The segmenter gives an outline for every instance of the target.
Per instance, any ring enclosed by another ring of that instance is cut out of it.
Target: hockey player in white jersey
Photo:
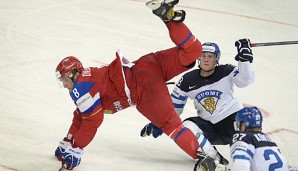
[[[191,129],[196,136],[203,151],[207,156],[215,160],[215,166],[218,157],[216,149],[211,145],[225,145],[230,144],[230,139],[235,132],[233,125],[236,113],[243,108],[242,103],[234,97],[234,86],[241,88],[245,87],[254,82],[255,78],[255,75],[250,64],[253,62],[253,57],[249,39],[241,39],[235,43],[238,53],[235,58],[238,62],[238,67],[229,64],[219,65],[219,61],[221,53],[218,44],[209,42],[202,44],[202,53],[201,57],[198,61],[199,65],[199,69],[191,71],[185,74],[176,85],[171,95],[176,110],[178,114],[182,114],[183,110],[188,98],[193,100],[198,116],[188,118],[183,121],[183,125],[188,128]],[[199,160],[197,164],[200,166],[204,164]],[[220,161],[221,164],[226,164],[226,161]]]
[[[218,44],[209,42],[202,44],[202,54],[198,61],[199,65],[199,69],[193,70],[183,75],[176,85],[171,95],[175,109],[179,115],[181,115],[188,98],[192,99],[198,116],[188,118],[184,120],[183,125],[191,130],[197,137],[200,146],[203,151],[199,151],[198,155],[203,156],[198,161],[195,168],[203,166],[207,170],[214,170],[217,164],[219,163],[227,165],[228,161],[223,158],[212,145],[228,145],[233,134],[235,133],[233,124],[235,120],[236,113],[243,108],[242,103],[234,97],[234,86],[241,88],[245,87],[254,82],[255,78],[255,74],[252,70],[251,64],[253,61],[253,57],[249,39],[241,39],[235,42],[238,53],[235,58],[238,63],[238,67],[229,64],[223,65],[219,65],[219,61],[221,53]],[[145,131],[148,135],[152,134],[155,138],[161,134],[160,129],[150,123],[143,128],[141,135],[143,135]]]
[[[285,157],[281,153],[281,151],[273,140],[269,136],[262,132],[262,124],[263,120],[262,115],[260,111],[257,107],[246,107],[239,111],[236,116],[235,130],[240,132],[233,135],[231,146],[231,157],[233,160],[232,171],[289,171]]]

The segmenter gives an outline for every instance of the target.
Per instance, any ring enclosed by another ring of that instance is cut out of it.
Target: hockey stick
[[[174,84],[176,83],[174,82],[166,82],[167,85]]]
[[[298,41],[285,41],[281,42],[272,42],[258,43],[251,43],[251,47],[267,46],[284,45],[298,44]]]
[[[66,169],[63,165],[58,171],[64,171]]]

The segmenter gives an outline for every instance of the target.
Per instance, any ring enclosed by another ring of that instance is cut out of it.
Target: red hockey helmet
[[[83,66],[81,62],[75,57],[73,56],[69,56],[67,57],[66,57],[60,62],[56,68],[56,78],[58,79],[62,77],[67,76],[73,79],[74,75],[74,71],[77,70],[78,72],[82,72],[83,68]]]

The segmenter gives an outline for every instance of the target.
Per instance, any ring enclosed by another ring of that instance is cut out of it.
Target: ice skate
[[[217,165],[214,160],[214,159],[211,158],[207,156],[204,152],[199,151],[197,152],[198,158],[198,160],[196,164],[195,163],[194,171],[215,171],[216,165]]]
[[[217,152],[218,156],[217,159],[214,160],[218,160],[218,163],[222,165],[228,165],[229,163],[229,161],[225,158],[218,152],[218,154]]]
[[[218,163],[222,165],[226,165],[225,166],[229,164],[229,161],[220,154],[217,150],[215,146],[213,146],[214,148],[217,152],[216,157],[215,155],[215,160],[217,160],[216,163]]]
[[[176,4],[178,4],[179,0],[152,0],[146,3],[146,5],[150,8],[151,8],[153,13],[162,19],[165,23],[170,21],[179,22],[183,22],[186,14],[184,10],[180,10],[174,11],[174,9],[173,9]]]
[[[228,160],[223,157],[220,153],[218,153],[214,160],[214,161],[216,165],[216,171],[230,171],[229,162]]]

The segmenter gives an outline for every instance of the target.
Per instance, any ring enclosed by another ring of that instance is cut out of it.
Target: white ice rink
[[[79,57],[85,66],[97,66],[109,63],[114,59],[116,49],[120,48],[126,57],[132,61],[147,53],[175,46],[170,40],[165,26],[145,5],[145,1],[141,0],[0,0],[0,117],[0,171],[57,171],[61,165],[54,157],[54,152],[60,140],[66,135],[72,119],[72,112],[75,107],[66,89],[58,88],[55,76],[55,68],[62,58],[72,55]],[[212,41],[218,43],[222,51],[220,63],[227,63],[238,64],[234,59],[236,52],[234,45],[235,40],[246,37],[250,38],[252,42],[264,42],[298,40],[298,0],[181,0],[176,9],[184,9],[187,13],[186,23],[195,35],[201,42]],[[85,153],[79,166],[75,171],[106,171],[110,170],[123,171],[192,171],[195,162],[182,151],[171,139],[166,136],[155,139],[151,137],[143,138],[139,136],[140,129],[149,122],[132,107],[112,115],[105,115],[105,119],[93,141],[84,149]],[[236,89],[236,96],[246,104],[258,106],[264,110],[264,132],[269,133],[279,146],[291,165],[298,166],[298,111],[298,45],[259,47],[253,48],[254,57],[253,68],[256,73],[257,78],[255,83],[244,89]],[[190,100],[181,118],[183,119],[196,113]],[[220,146],[218,150],[229,159],[229,146]],[[176,77],[173,81],[177,81],[180,77]],[[169,86],[170,91],[174,86]]]

